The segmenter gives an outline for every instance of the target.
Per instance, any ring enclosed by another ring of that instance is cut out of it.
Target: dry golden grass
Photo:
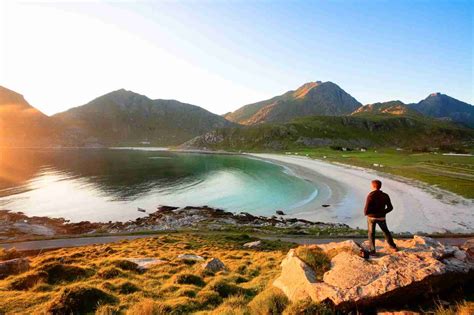
[[[458,303],[455,305],[449,307],[445,307],[440,305],[437,308],[434,313],[436,315],[470,315],[474,314],[474,302],[467,301],[463,301],[463,302]]]
[[[280,271],[279,264],[288,250],[288,244],[275,242],[266,244],[268,248],[260,251],[243,249],[242,242],[249,240],[238,236],[214,235],[207,236],[184,233],[179,233],[104,245],[96,245],[74,248],[66,248],[42,253],[34,257],[30,257],[32,269],[26,273],[9,277],[0,281],[0,314],[43,314],[52,309],[64,310],[65,305],[77,303],[77,307],[82,307],[79,300],[85,297],[94,302],[91,308],[98,314],[178,314],[199,312],[204,313],[224,314],[229,312],[245,314],[249,312],[248,303],[274,279]],[[195,254],[208,258],[215,257],[223,261],[228,270],[215,273],[203,271],[200,263],[194,264],[177,260],[177,255],[186,253]],[[150,257],[168,260],[165,264],[157,265],[144,272],[137,269],[135,264],[128,262],[123,258],[143,258]]]
[[[0,314],[46,314],[54,309],[56,314],[68,314],[75,310],[74,314],[123,315],[190,314],[210,315],[283,314],[292,315],[315,314],[335,314],[331,308],[308,301],[290,303],[282,292],[269,284],[281,273],[280,264],[291,246],[289,243],[264,241],[263,250],[244,249],[241,245],[250,239],[238,235],[177,233],[104,245],[96,245],[74,248],[66,248],[42,253],[31,258],[31,271],[0,280]],[[199,263],[191,263],[176,259],[179,254],[196,254],[206,258],[215,257],[223,261],[228,269],[215,273],[204,271]],[[304,246],[297,249],[297,255],[321,274],[328,268],[329,258],[319,251]],[[146,271],[139,270],[136,265],[124,259],[146,257],[159,258],[168,262],[153,267]],[[472,303],[466,302],[455,307],[445,309],[439,308],[436,314],[472,314]],[[9,251],[8,256],[17,254]]]

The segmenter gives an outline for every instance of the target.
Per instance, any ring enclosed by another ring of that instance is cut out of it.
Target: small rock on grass
[[[244,244],[243,247],[248,248],[257,248],[261,247],[262,243],[262,241],[260,240],[256,241],[247,243]]]
[[[215,272],[217,272],[226,269],[226,267],[224,263],[222,261],[217,258],[213,258],[209,260],[202,264],[203,269],[208,271]]]
[[[138,265],[138,269],[145,270],[146,270],[152,267],[153,266],[166,263],[167,261],[155,258],[126,258],[125,260],[132,262]]]
[[[182,260],[195,261],[204,261],[204,258],[198,255],[192,254],[180,254],[177,258]]]
[[[29,264],[29,260],[25,258],[16,258],[14,259],[8,260],[0,262],[0,279],[6,278],[10,275],[14,275],[22,273],[29,270],[30,266]]]

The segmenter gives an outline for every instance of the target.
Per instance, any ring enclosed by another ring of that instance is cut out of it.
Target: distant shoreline
[[[312,182],[318,187],[320,194],[314,201],[292,212],[293,217],[315,221],[346,223],[353,228],[366,229],[366,219],[363,213],[365,198],[370,189],[369,184],[371,179],[380,178],[384,184],[382,189],[390,195],[395,208],[387,217],[389,227],[396,232],[455,233],[472,233],[474,229],[474,213],[472,209],[474,205],[472,201],[446,191],[430,186],[423,187],[413,181],[403,181],[392,175],[358,167],[354,167],[317,160],[299,156],[258,153],[248,153],[249,156],[255,157],[288,167],[298,176]],[[443,194],[449,197],[449,201],[437,199],[434,194]],[[324,208],[323,204],[330,205]]]

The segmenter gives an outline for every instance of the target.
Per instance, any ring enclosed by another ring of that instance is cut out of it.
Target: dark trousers
[[[390,247],[395,248],[396,248],[396,244],[394,242],[391,234],[388,228],[385,220],[382,220],[368,217],[367,219],[368,227],[368,234],[370,249],[370,251],[375,251],[375,234],[376,224],[378,224],[383,233],[386,240]]]

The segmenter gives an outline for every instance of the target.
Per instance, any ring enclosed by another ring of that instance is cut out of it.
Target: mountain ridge
[[[470,104],[466,103],[444,94],[438,92],[432,93],[429,96],[417,103],[407,105],[429,117],[444,119],[449,119],[455,122],[461,123],[471,128],[474,128],[474,106]]]
[[[177,145],[191,138],[215,128],[234,125],[222,117],[212,113],[198,106],[180,102],[175,100],[151,99],[144,95],[123,89],[119,89],[98,97],[88,103],[51,116],[65,125],[70,133],[81,134],[80,137],[85,138],[90,143],[98,143],[107,145],[128,144]]]
[[[395,101],[379,102],[371,104],[367,104],[359,108],[352,113],[351,112],[351,116],[372,115],[383,115],[406,116],[422,116],[422,114],[416,110],[411,108],[406,104],[398,100],[393,100]]]
[[[26,146],[37,146],[50,145],[54,143],[59,139],[59,135],[57,127],[54,121],[48,116],[29,104],[26,100],[23,95],[7,88],[0,86],[0,146],[15,146],[19,147]]]
[[[349,114],[362,105],[354,98],[334,83],[329,81],[326,82],[318,81],[307,82],[295,90],[291,90],[267,100],[245,105],[230,114],[223,116],[228,120],[245,125],[250,125],[268,122],[288,122],[294,118],[313,115],[323,115],[327,116],[336,115],[345,115]]]
[[[231,113],[216,115],[198,106],[173,100],[159,99],[151,99],[144,95],[121,88],[102,95],[81,106],[73,107],[63,112],[48,116],[31,106],[21,94],[0,86],[0,146],[125,146],[144,145],[167,146],[178,145],[217,129],[239,127],[239,123],[245,126],[272,124],[287,124],[306,117],[357,117],[366,119],[368,126],[377,123],[386,124],[384,117],[412,118],[419,123],[440,127],[434,120],[449,121],[473,128],[469,123],[474,114],[474,106],[440,93],[433,93],[419,103],[405,104],[399,100],[362,105],[333,82],[314,81],[305,83],[298,88],[267,100],[246,105]],[[334,100],[325,105],[323,101],[328,99],[327,94]],[[225,117],[232,118],[240,122],[228,121]],[[338,108],[343,102],[349,105]],[[317,112],[322,109],[322,113],[315,114],[315,107]],[[336,119],[336,125],[341,123]]]

